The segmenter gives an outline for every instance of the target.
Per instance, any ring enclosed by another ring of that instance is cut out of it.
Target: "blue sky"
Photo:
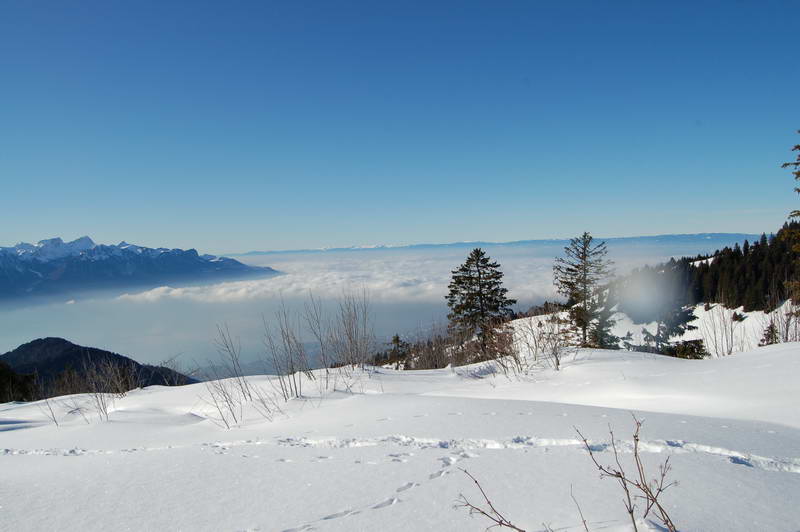
[[[776,229],[797,202],[790,173],[778,169],[799,137],[796,2],[215,2],[6,2],[0,5],[0,180],[0,246],[54,236],[73,238],[86,234],[103,243],[130,242],[224,252],[363,244],[523,239],[571,236],[585,230],[604,236],[699,232],[762,232]]]

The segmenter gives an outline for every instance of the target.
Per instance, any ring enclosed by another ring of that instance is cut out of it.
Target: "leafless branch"
[[[476,505],[472,503],[461,493],[456,508],[468,508],[470,515],[479,515],[484,517],[494,523],[485,530],[490,530],[494,528],[507,528],[519,532],[525,532],[525,530],[516,526],[512,523],[496,509],[492,502],[489,498],[478,480],[465,469],[459,469],[470,478],[477,487],[480,492],[485,504],[485,508]]]

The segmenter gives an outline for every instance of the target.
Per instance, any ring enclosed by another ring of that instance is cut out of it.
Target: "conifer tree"
[[[670,306],[666,306],[658,318],[656,324],[656,329],[655,333],[651,333],[646,329],[642,329],[643,336],[645,341],[648,345],[653,345],[655,351],[661,353],[665,352],[671,338],[677,336],[681,336],[684,332],[697,329],[697,327],[688,323],[696,318],[691,307]]]
[[[791,151],[797,151],[798,153],[796,160],[791,162],[786,162],[781,165],[781,168],[787,168],[791,169],[795,180],[800,181],[800,144],[798,144],[793,147]],[[800,210],[795,210],[790,213],[790,218],[800,218]],[[796,187],[794,191],[800,194],[800,187]],[[800,133],[800,130],[797,131]]]
[[[502,286],[503,274],[498,263],[491,260],[481,248],[475,248],[460,267],[452,272],[452,279],[449,285],[449,292],[445,299],[451,311],[448,315],[451,330],[462,335],[478,334],[482,355],[486,355],[493,327],[513,313],[511,307],[517,300],[507,298],[508,290]]]
[[[614,335],[611,331],[617,320],[613,319],[614,312],[612,309],[611,298],[607,290],[602,290],[594,304],[596,311],[596,317],[591,325],[589,335],[589,340],[592,346],[604,349],[619,349],[620,338]]]
[[[762,338],[759,343],[759,346],[764,346],[776,344],[780,342],[780,338],[779,331],[775,322],[771,320],[764,331]]]
[[[800,181],[800,144],[796,144],[791,151],[798,151],[796,161],[786,162],[781,165],[781,168],[790,168],[796,181]],[[792,300],[796,302],[800,301],[800,281],[795,279],[786,283],[786,286]],[[799,231],[793,231],[790,235],[793,241],[792,251],[800,252],[800,243],[797,244]],[[790,218],[800,218],[800,210],[793,210],[790,214]],[[800,194],[800,187],[795,187],[794,191]]]
[[[570,308],[570,314],[573,324],[580,331],[581,347],[589,346],[589,331],[592,320],[596,318],[597,308],[594,301],[600,287],[600,283],[610,275],[611,260],[606,259],[607,251],[605,242],[595,243],[593,238],[588,232],[584,232],[581,236],[571,239],[569,245],[564,248],[565,257],[557,257],[553,268],[554,282],[559,293],[567,298],[567,303]]]

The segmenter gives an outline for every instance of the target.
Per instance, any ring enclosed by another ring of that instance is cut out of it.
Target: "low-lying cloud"
[[[242,340],[243,356],[252,360],[261,348],[263,318],[272,320],[284,300],[290,312],[301,312],[310,292],[321,299],[329,312],[336,312],[336,301],[343,293],[366,289],[372,302],[375,333],[380,342],[396,333],[412,335],[446,319],[447,309],[444,299],[452,270],[464,261],[469,248],[440,248],[427,250],[384,250],[356,252],[297,253],[247,257],[245,262],[271,266],[285,273],[271,278],[220,283],[204,286],[174,287],[165,286],[123,295],[103,294],[45,305],[7,309],[0,316],[0,353],[38,337],[60,336],[80,344],[100,347],[122,353],[143,362],[157,362],[181,353],[184,361],[204,361],[216,356],[213,340],[218,324],[228,324],[235,336]],[[560,249],[559,244],[546,247],[486,247],[490,256],[501,263],[510,296],[518,300],[518,311],[553,295],[552,274],[553,257]],[[693,254],[705,250],[696,245],[679,251],[663,246],[650,246],[643,249],[630,246],[610,248],[609,255],[616,263],[617,270],[623,272],[637,265],[656,263],[672,255]]]
[[[353,252],[336,254],[305,254],[258,257],[258,264],[269,264],[285,273],[278,276],[262,279],[226,282],[203,286],[175,287],[164,286],[141,292],[124,294],[117,299],[133,302],[153,303],[165,300],[186,300],[201,303],[230,303],[282,298],[302,298],[314,293],[316,297],[334,299],[347,292],[366,290],[373,301],[387,303],[442,302],[446,293],[451,273],[464,258],[453,253],[429,252],[424,253],[394,252]],[[515,298],[526,301],[532,301],[553,296],[551,264],[553,258],[509,257],[503,263],[506,283]]]

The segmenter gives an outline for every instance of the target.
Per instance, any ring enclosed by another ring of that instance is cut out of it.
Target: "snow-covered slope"
[[[478,503],[481,497],[460,467],[477,477],[504,515],[526,530],[584,530],[570,494],[571,486],[591,530],[631,530],[615,481],[600,479],[576,435],[576,426],[588,437],[600,461],[611,462],[608,427],[618,436],[623,466],[631,467],[631,411],[643,419],[643,460],[652,473],[669,456],[678,485],[664,494],[664,502],[680,530],[727,531],[784,531],[800,529],[800,411],[800,344],[788,343],[712,360],[690,361],[622,351],[582,350],[565,360],[562,372],[536,368],[526,375],[509,379],[492,374],[483,366],[427,371],[372,370],[351,381],[353,393],[336,392],[317,397],[323,377],[303,383],[307,399],[282,404],[284,412],[269,423],[246,405],[242,423],[228,431],[218,425],[204,384],[175,388],[151,387],[116,400],[108,422],[100,422],[89,412],[89,425],[62,400],[55,401],[60,428],[48,421],[39,404],[0,404],[0,530],[197,530],[482,531],[490,524],[453,506],[461,493]],[[249,383],[270,391],[273,377],[250,377]],[[659,530],[653,522],[640,519],[639,530]]]
[[[745,312],[742,307],[731,309],[719,304],[698,304],[692,308],[695,318],[688,323],[693,328],[671,338],[671,342],[694,340],[703,340],[704,347],[711,356],[717,358],[752,349],[761,345],[765,330],[770,323],[774,324],[779,341],[784,342],[800,342],[800,321],[795,316],[800,309],[787,300],[781,306],[770,312],[758,311]],[[630,333],[630,343],[634,345],[645,345],[645,341],[643,329],[655,334],[657,325],[655,322],[645,323],[635,323],[629,316],[622,312],[617,312],[612,316],[615,323],[610,332],[619,338],[623,338]],[[521,345],[525,344],[524,337],[530,337],[539,322],[547,319],[550,315],[541,315],[528,318],[522,318],[511,322],[519,337],[518,341]],[[560,317],[567,320],[567,313],[561,312]],[[624,347],[624,342],[620,341],[620,347]]]

